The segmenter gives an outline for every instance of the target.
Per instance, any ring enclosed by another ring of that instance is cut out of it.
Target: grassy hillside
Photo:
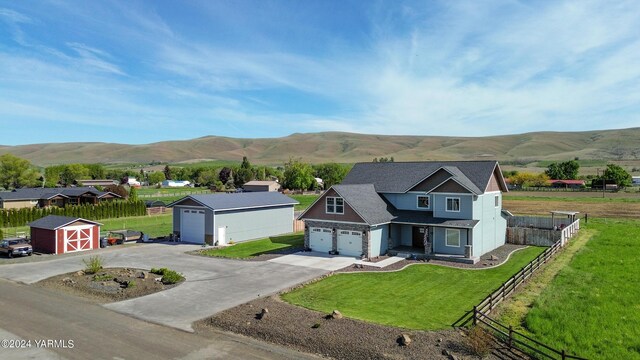
[[[334,132],[295,134],[281,138],[259,139],[239,139],[211,136],[185,141],[170,141],[141,145],[112,144],[108,143],[73,143],[39,144],[15,146],[0,146],[0,154],[9,152],[29,160],[37,165],[80,162],[91,163],[147,163],[154,161],[173,163],[200,161],[205,162],[239,161],[245,155],[255,164],[282,164],[292,157],[301,157],[306,161],[316,163],[330,161],[349,163],[361,161],[370,161],[375,157],[394,157],[396,161],[425,160],[452,160],[495,159],[526,164],[549,160],[567,160],[577,157],[581,159],[640,160],[640,127],[631,129],[578,132],[542,132],[502,136],[480,137],[395,136],[344,133]]]

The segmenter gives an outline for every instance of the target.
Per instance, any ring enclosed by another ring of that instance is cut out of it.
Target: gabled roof
[[[243,184],[246,185],[278,185],[280,184],[276,181],[268,180],[253,180]]]
[[[34,221],[28,224],[31,227],[51,230],[55,230],[78,221],[86,222],[87,223],[97,225],[101,225],[100,223],[80,218],[55,215],[50,215]]]
[[[343,180],[342,185],[355,184],[373,184],[378,193],[405,193],[441,168],[452,174],[452,179],[475,194],[483,194],[497,165],[497,161],[447,161],[445,162],[395,162],[373,163],[357,163]]]
[[[388,223],[394,218],[389,210],[389,206],[379,195],[372,184],[357,184],[355,185],[334,185],[332,187],[357,214],[369,225],[375,225]]]
[[[287,196],[277,192],[249,192],[245,193],[215,194],[190,195],[167,205],[171,207],[178,205],[186,199],[190,199],[198,203],[215,211],[254,208],[259,208],[298,204],[299,202]]]
[[[18,189],[8,192],[0,192],[0,199],[5,200],[37,200],[44,199],[42,200],[50,199],[56,196],[73,197],[80,196],[84,194],[89,193],[98,197],[101,197],[107,194],[110,194],[117,197],[122,197],[114,193],[100,191],[92,187],[73,187],[71,188],[24,188]]]

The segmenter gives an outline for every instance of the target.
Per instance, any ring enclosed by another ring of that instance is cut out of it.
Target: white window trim
[[[461,210],[461,201],[460,197],[446,197],[445,202],[445,211],[448,212],[455,212],[459,213]],[[456,200],[457,198],[458,202],[458,210],[449,210],[448,207],[449,199]]]
[[[326,197],[325,202],[325,212],[328,214],[337,214],[341,215],[344,214],[344,199],[341,197]],[[341,199],[342,201],[342,212],[338,212],[337,209],[338,208],[337,199]],[[334,211],[329,211],[328,206],[329,206],[328,201],[329,199],[333,199],[333,205]]]
[[[431,200],[429,195],[421,194],[416,197],[416,203],[417,209],[431,209]],[[420,198],[422,197],[426,197],[427,199],[428,206],[426,207],[424,207],[420,206]]]
[[[461,234],[460,229],[447,229],[449,228],[445,229],[445,246],[447,247],[451,247],[460,248],[461,244]],[[453,232],[457,232],[458,240],[458,245],[449,245],[449,237],[448,235],[450,231]]]

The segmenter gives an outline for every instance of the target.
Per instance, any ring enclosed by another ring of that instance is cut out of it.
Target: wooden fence
[[[163,207],[150,207],[146,209],[147,216],[148,215],[155,215],[164,214],[172,211],[172,209],[171,208]]]
[[[556,218],[537,216],[512,216],[507,218],[507,227],[522,227],[529,228],[546,229],[550,230],[557,226],[557,228],[569,226],[571,219],[567,218]]]
[[[296,232],[304,231],[304,221],[300,220],[293,220],[293,231]]]
[[[584,359],[579,357],[567,355],[564,350],[559,351],[525,336],[519,333],[515,334],[529,340],[530,344],[521,344],[524,340],[519,341],[514,339],[514,334],[513,330],[491,319],[487,316],[495,307],[515,292],[515,290],[527,280],[538,270],[555,256],[572,236],[576,234],[579,229],[579,218],[576,221],[563,229],[561,233],[561,238],[539,255],[506,281],[472,309],[466,313],[451,326],[456,327],[462,327],[467,326],[470,322],[474,325],[483,324],[495,331],[500,335],[505,335],[504,329],[510,330],[507,336],[507,345],[517,347],[515,343],[522,345],[526,348],[541,355],[551,359],[556,359],[559,354],[562,359]],[[500,336],[497,336],[498,340],[506,340]],[[496,328],[502,328],[502,330],[496,330]],[[491,327],[487,323],[493,324]]]

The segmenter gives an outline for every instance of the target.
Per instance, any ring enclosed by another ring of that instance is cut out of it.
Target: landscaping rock
[[[491,255],[489,259],[489,260],[494,261],[495,261],[499,260],[498,256],[494,255]]]
[[[404,333],[400,335],[399,340],[400,345],[404,346],[408,346],[412,341],[408,334]]]
[[[85,274],[85,272],[81,270],[77,272],[74,274],[77,276],[84,276]]]
[[[148,277],[148,273],[143,271],[141,271],[138,275],[137,277],[141,279],[147,279]]]
[[[265,318],[269,312],[270,311],[266,308],[263,308],[258,316],[259,319],[261,320]]]
[[[68,277],[66,277],[62,279],[62,282],[66,284],[75,284],[76,282],[70,278]]]
[[[337,310],[333,310],[332,315],[331,313],[331,318],[334,319],[342,319],[343,317],[343,315]]]

